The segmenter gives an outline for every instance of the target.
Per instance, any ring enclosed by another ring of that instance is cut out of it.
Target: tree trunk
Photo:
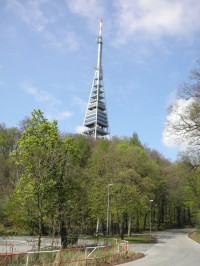
[[[66,224],[64,220],[61,220],[60,227],[61,244],[62,248],[67,248],[68,242],[67,235]]]
[[[124,239],[124,223],[123,222],[119,222],[119,235],[122,240]]]
[[[147,212],[144,216],[143,230],[146,230],[146,226],[147,218]]]
[[[96,233],[100,232],[99,231],[100,223],[100,219],[98,217],[96,227]]]
[[[164,223],[164,218],[165,212],[164,207],[165,203],[164,205],[165,201],[163,197],[160,202],[160,204],[158,212],[158,224],[157,228],[159,231],[160,225]]]
[[[52,220],[51,231],[52,229],[51,233],[52,237],[51,235],[52,238],[51,243],[51,249],[53,249],[54,245],[55,238],[56,228],[56,220],[53,216],[52,218]]]
[[[169,208],[169,221],[171,225],[172,221],[172,218],[173,214],[172,209],[173,211],[173,207],[170,203]]]
[[[158,212],[158,217],[157,230],[161,229],[160,228],[161,220],[161,215],[160,206]]]
[[[39,214],[38,215],[38,251],[40,251],[41,245],[42,229],[42,223],[43,225],[42,216],[43,216],[42,213],[42,201],[40,195],[40,193],[38,193],[37,196],[37,201]]]
[[[183,211],[183,225],[186,225],[187,224],[186,217],[186,208],[184,206]]]
[[[132,223],[132,219],[131,214],[128,219],[128,237],[131,237],[131,229]]]
[[[162,225],[163,224],[165,219],[164,220],[165,214],[165,201],[163,198],[161,206],[161,218],[160,216],[161,220]]]
[[[179,204],[177,207],[177,223],[178,227],[181,227],[181,207]]]
[[[137,211],[136,218],[136,232],[139,232],[140,229],[139,218],[138,212]]]
[[[42,235],[40,230],[39,228],[38,241],[38,251],[40,251],[41,245],[41,239]]]
[[[193,226],[191,219],[191,215],[190,208],[189,205],[187,209],[188,215],[188,222],[190,226]]]

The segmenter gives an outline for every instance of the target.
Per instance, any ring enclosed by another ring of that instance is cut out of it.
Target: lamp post
[[[151,216],[152,211],[151,210],[152,210],[152,206],[153,200],[149,200],[150,205],[150,239],[151,237],[151,224],[152,220],[151,218],[152,214]]]
[[[108,184],[107,187],[107,229],[106,227],[107,231],[106,233],[107,237],[107,245],[108,243],[109,232],[110,218],[109,220],[110,216],[110,187],[114,185],[112,184]]]

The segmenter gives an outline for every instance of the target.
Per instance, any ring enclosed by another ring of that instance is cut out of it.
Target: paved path
[[[200,245],[189,238],[188,237],[188,233],[192,231],[189,229],[176,229],[163,232],[159,232],[155,234],[158,239],[158,243],[149,245],[134,245],[135,250],[139,252],[139,251],[144,253],[145,257],[136,261],[131,262],[123,264],[123,266],[200,266]]]

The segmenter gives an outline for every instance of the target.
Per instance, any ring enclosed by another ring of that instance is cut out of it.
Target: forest
[[[153,230],[191,226],[200,227],[200,155],[199,151],[200,141],[200,72],[198,63],[196,69],[191,72],[191,78],[189,82],[183,84],[178,91],[177,100],[169,109],[169,114],[176,114],[179,119],[166,121],[170,134],[176,134],[178,143],[187,143],[187,148],[179,154],[176,162],[172,162],[165,158],[157,151],[142,144],[137,133],[133,132],[132,136],[123,138],[115,136],[110,139],[97,139],[76,134],[60,134],[56,121],[49,122],[41,110],[33,110],[31,116],[21,121],[18,128],[10,128],[0,123],[0,219],[2,226],[7,227],[11,226],[15,227],[15,234],[29,234],[38,236],[38,246],[40,250],[41,236],[46,235],[52,237],[59,236],[63,247],[67,247],[74,239],[80,235],[108,234],[107,229],[110,235],[119,235],[122,239],[125,234],[129,236],[134,233],[149,230],[151,217]],[[180,113],[179,105],[180,101],[187,103]],[[108,220],[108,199],[109,201],[109,226],[107,226]]]

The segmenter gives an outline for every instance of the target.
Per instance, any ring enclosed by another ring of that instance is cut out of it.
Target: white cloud
[[[119,43],[125,43],[132,38],[137,39],[139,35],[140,38],[149,40],[154,39],[154,40],[159,39],[166,35],[171,36],[183,37],[190,36],[194,33],[200,29],[199,19],[200,7],[200,2],[195,0],[173,0],[175,1],[167,0],[150,0],[152,1],[144,0],[138,0],[134,1],[130,0],[117,0],[114,2],[117,10],[116,17],[117,17],[118,35],[120,37],[118,40]]]
[[[87,24],[88,22],[89,27],[92,31],[96,33],[97,27],[97,21],[101,20],[99,19],[101,18],[106,19],[107,22],[109,21],[110,14],[108,12],[106,4],[106,1],[92,0],[74,0],[72,1],[66,0],[66,4],[68,5],[69,10],[73,13],[81,16],[87,19]],[[108,26],[109,23],[108,22],[107,25]]]
[[[179,146],[183,149],[187,148],[188,143],[186,139],[182,137],[184,136],[176,130],[176,128],[180,128],[186,121],[187,123],[187,118],[184,114],[188,113],[187,112],[188,107],[193,103],[193,99],[186,100],[184,99],[180,99],[178,100],[177,100],[175,104],[174,104],[170,113],[167,117],[167,123],[166,121],[165,127],[162,134],[162,141],[166,146],[171,147]],[[180,117],[184,115],[184,122]]]
[[[73,103],[74,105],[78,105],[82,110],[85,110],[87,106],[87,103],[80,98],[76,96],[73,96]]]
[[[35,98],[35,100],[41,103],[48,103],[52,105],[60,104],[61,102],[53,96],[46,91],[39,89],[35,86],[30,81],[26,81],[22,83],[22,85],[23,89]]]
[[[177,96],[177,90],[173,90],[166,98],[166,108],[169,108],[167,107],[172,105],[176,102]]]
[[[122,44],[126,44],[131,41],[153,41],[153,43],[161,46],[160,41],[167,36],[188,38],[190,41],[195,33],[200,30],[199,18],[200,10],[200,2],[196,0],[150,0],[115,0],[109,1],[105,0],[101,1],[97,0],[66,0],[63,2],[60,1],[46,0],[35,1],[31,0],[24,1],[20,0],[6,0],[7,11],[11,11],[15,14],[31,28],[43,36],[49,43],[52,47],[68,51],[66,49],[75,50],[80,47],[79,37],[72,30],[73,25],[69,20],[67,12],[86,18],[87,22],[92,30],[96,32],[97,28],[97,21],[102,17],[105,22],[107,32],[112,33],[113,37],[116,31],[116,38],[112,37],[113,42],[118,45]],[[165,52],[169,52],[167,48],[163,46],[162,48]]]
[[[46,112],[45,112],[48,119],[52,121],[52,120],[63,121],[61,120],[66,120],[72,117],[73,115],[73,113],[69,111],[60,111],[60,110],[62,107],[62,102],[56,98],[48,92],[44,90],[42,90],[33,85],[33,82],[31,81],[24,81],[22,84],[22,88],[28,93],[32,96],[33,96],[36,101],[43,104],[45,106]]]
[[[81,126],[80,125],[76,127],[75,132],[81,134],[86,128],[87,127]]]
[[[42,10],[41,5],[50,1],[33,1],[27,0],[29,1],[24,2],[17,0],[7,0],[7,8],[15,12],[23,21],[32,26],[38,31],[41,32],[43,32],[46,26],[50,23],[50,19],[46,16]]]
[[[97,18],[103,15],[105,10],[103,5],[100,1],[96,0],[74,0],[72,1],[66,1],[70,10],[74,13],[90,19]]]
[[[66,27],[65,29],[56,24],[63,15],[62,12],[63,6],[58,4],[51,0],[45,0],[35,1],[29,0],[25,1],[15,0],[7,0],[7,10],[11,11],[15,14],[32,29],[43,36],[46,40],[48,45],[52,47],[63,51],[76,50],[79,48],[79,43],[78,39],[74,33]]]
[[[63,112],[56,115],[58,116],[56,116],[58,120],[64,120],[70,118],[73,114],[71,112],[65,111]]]
[[[74,51],[78,49],[79,47],[79,43],[78,39],[73,32],[68,30],[67,32],[62,30],[63,29],[60,29],[56,31],[56,35],[54,32],[46,30],[44,34],[45,37],[48,41],[48,45],[61,51],[67,52],[68,51]]]
[[[55,111],[56,110],[47,112],[47,118],[50,120],[55,120],[59,121],[68,119],[72,117],[73,115],[73,113],[68,111],[61,111],[63,112]]]
[[[178,145],[177,146],[177,141],[176,137],[173,136],[170,132],[170,131],[165,128],[162,134],[162,142],[163,142],[165,146],[170,147],[177,147]]]

